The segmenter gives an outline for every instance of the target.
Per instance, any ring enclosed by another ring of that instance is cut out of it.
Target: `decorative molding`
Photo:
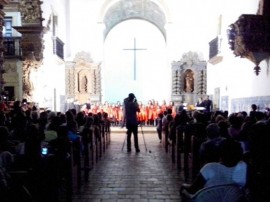
[[[257,15],[250,15],[242,14],[236,22],[230,25],[230,29],[228,29],[228,38],[231,49],[235,55],[242,58],[246,58],[253,62],[256,66],[254,68],[255,74],[258,75],[260,71],[259,65],[261,61],[270,57],[270,20],[269,16]]]
[[[106,13],[103,21],[106,27],[104,31],[104,40],[108,34],[113,27],[119,23],[126,20],[131,19],[143,19],[155,25],[160,30],[163,35],[165,40],[166,40],[166,31],[165,29],[166,19],[165,15],[163,11],[159,6],[159,5],[154,2],[150,0],[120,0],[110,6]]]
[[[42,21],[44,20],[42,17],[41,4],[44,2],[37,0],[21,0],[19,10],[21,14],[22,25],[33,25],[33,24],[42,26]]]
[[[89,63],[93,63],[93,58],[92,60],[91,54],[83,51],[79,52],[75,55],[75,57],[73,61],[76,63],[84,62]]]

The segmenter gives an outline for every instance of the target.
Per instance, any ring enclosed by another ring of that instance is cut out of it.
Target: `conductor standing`
[[[138,127],[137,112],[141,112],[140,111],[135,95],[132,93],[130,93],[127,98],[124,99],[124,112],[126,124],[127,132],[127,152],[131,152],[131,136],[133,132],[134,138],[134,144],[136,151],[136,152],[140,152],[139,146],[138,143]]]

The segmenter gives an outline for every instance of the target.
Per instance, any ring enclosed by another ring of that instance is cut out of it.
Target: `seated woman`
[[[242,156],[243,152],[240,143],[234,140],[230,139],[226,139],[222,141],[219,148],[220,150],[220,162],[213,162],[205,164],[201,169],[199,174],[192,184],[183,184],[181,188],[180,193],[186,195],[193,194],[203,188],[217,185],[236,184],[243,187],[246,183],[247,171],[247,164],[242,161]]]

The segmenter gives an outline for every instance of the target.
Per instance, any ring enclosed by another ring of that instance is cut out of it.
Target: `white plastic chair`
[[[243,189],[237,185],[233,184],[228,184],[226,185],[218,185],[210,187],[204,188],[198,191],[193,195],[189,194],[185,194],[190,200],[192,202],[245,202],[247,201],[245,195],[245,193]]]

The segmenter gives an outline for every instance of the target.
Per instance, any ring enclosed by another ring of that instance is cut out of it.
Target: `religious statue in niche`
[[[30,101],[32,100],[33,93],[35,85],[37,81],[37,72],[39,65],[40,67],[40,62],[30,59],[25,59],[27,60],[23,61],[23,78],[22,76],[23,84],[23,98],[24,98]]]
[[[80,92],[85,93],[87,92],[88,80],[86,75],[83,75],[80,80]]]
[[[185,73],[184,77],[185,79],[184,90],[186,93],[190,93],[194,91],[194,74],[192,70],[187,70]]]

